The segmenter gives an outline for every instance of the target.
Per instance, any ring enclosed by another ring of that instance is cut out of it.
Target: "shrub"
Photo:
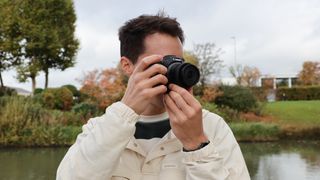
[[[0,87],[0,97],[3,96],[8,96],[17,95],[17,94],[16,90],[8,87]]]
[[[245,87],[239,86],[220,86],[219,89],[224,93],[220,96],[219,96],[215,99],[215,103],[220,107],[224,107],[226,106],[241,112],[247,112],[257,107],[257,100],[249,89]]]
[[[42,94],[42,103],[47,107],[53,109],[66,110],[70,110],[72,106],[73,102],[73,95],[71,91],[67,88],[65,87],[61,87],[63,88],[49,88],[44,90]]]
[[[301,87],[294,87],[290,88],[284,87],[278,88],[276,91],[276,96],[277,100],[319,100],[320,98],[320,86],[303,86]]]
[[[80,91],[73,85],[67,84],[69,85],[65,85],[61,87],[63,88],[64,87],[70,90],[72,93],[74,97],[79,97],[80,95]]]
[[[81,102],[83,103],[78,104],[74,106],[73,106],[72,110],[74,113],[82,115],[85,119],[86,118],[96,115],[100,113],[99,111],[99,107],[96,105],[92,103],[85,102]]]
[[[34,91],[34,95],[39,94],[40,94],[45,90],[41,88],[36,88]]]

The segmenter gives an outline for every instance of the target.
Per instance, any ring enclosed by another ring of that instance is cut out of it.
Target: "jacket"
[[[209,180],[213,179],[244,180],[250,179],[248,171],[239,146],[231,130],[222,118],[217,115],[206,110],[203,110],[203,122],[204,130],[210,142],[207,146],[195,151],[189,152],[182,151],[182,144],[170,130],[151,151],[147,153],[141,148],[134,138],[135,128],[135,124],[140,117],[131,108],[120,102],[116,102],[107,108],[105,114],[100,117],[90,119],[82,128],[82,133],[78,135],[76,141],[69,149],[59,166],[57,172],[57,180],[123,180],[129,179],[134,180]]]

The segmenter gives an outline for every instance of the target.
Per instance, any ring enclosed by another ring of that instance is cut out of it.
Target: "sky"
[[[215,43],[217,47],[222,49],[223,53],[219,56],[223,61],[224,66],[219,77],[229,77],[228,67],[236,63],[256,67],[265,75],[295,75],[301,70],[302,64],[305,60],[320,61],[320,0],[314,0],[203,0],[199,1],[191,0],[164,0],[160,1],[142,0],[107,0],[74,0],[77,18],[76,27],[76,36],[80,41],[80,48],[76,58],[76,65],[64,71],[50,70],[49,79],[49,87],[57,87],[67,84],[72,84],[81,87],[79,80],[83,78],[84,74],[95,69],[104,69],[116,66],[120,58],[118,35],[118,29],[128,20],[143,14],[155,14],[160,10],[164,10],[169,16],[177,18],[183,28],[186,38],[184,49],[192,52],[194,44],[210,42]],[[15,78],[16,74],[14,70],[2,73],[5,85],[13,87],[18,87],[31,90],[31,82],[19,83]],[[37,87],[44,87],[44,74],[40,73],[37,79]]]

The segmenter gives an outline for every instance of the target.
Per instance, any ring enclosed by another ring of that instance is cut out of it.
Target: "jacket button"
[[[164,149],[164,147],[159,148],[163,151]]]
[[[138,146],[136,143],[132,144],[136,147]]]

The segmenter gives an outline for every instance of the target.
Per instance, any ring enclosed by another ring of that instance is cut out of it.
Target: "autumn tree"
[[[102,71],[96,70],[87,73],[83,79],[81,80],[82,84],[82,86],[80,90],[81,93],[87,94],[90,98],[90,99],[94,101],[98,104],[101,109],[105,108],[112,103],[121,99],[125,91],[126,86],[124,76],[119,68],[108,68]]]
[[[298,77],[299,80],[301,84],[306,85],[319,85],[320,83],[320,62],[306,61],[303,64],[302,70],[299,72]]]
[[[235,66],[231,66],[229,69],[230,74],[236,79],[238,85],[247,86],[251,87],[256,86],[261,76],[261,74],[258,68],[257,67],[243,66],[239,64]]]
[[[194,49],[193,54],[197,57],[198,61],[198,65],[200,72],[200,77],[199,84],[200,92],[204,92],[205,85],[211,81],[213,75],[218,74],[223,66],[222,67],[222,62],[223,62],[220,58],[220,56],[222,52],[221,48],[217,48],[215,44],[213,43],[206,43],[202,44],[198,44],[194,45]]]

